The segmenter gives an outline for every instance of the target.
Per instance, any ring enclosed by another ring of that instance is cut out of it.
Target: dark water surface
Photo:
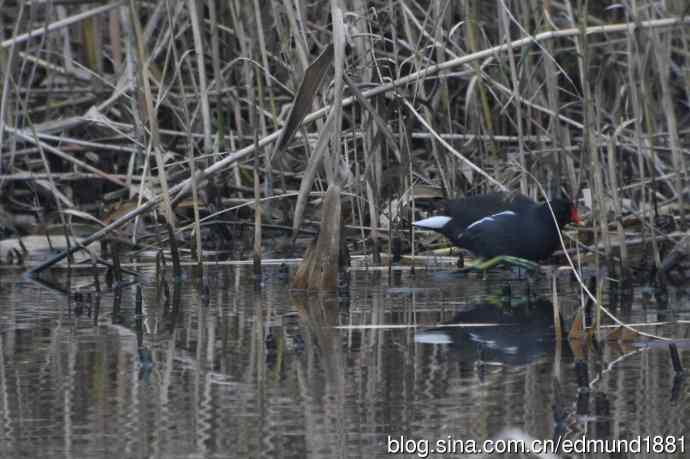
[[[353,271],[349,288],[340,289],[339,295],[306,297],[288,289],[289,276],[277,267],[267,267],[260,291],[247,267],[226,266],[210,268],[210,292],[203,294],[189,272],[178,289],[156,287],[153,269],[145,269],[141,281],[141,315],[137,315],[137,287],[128,285],[117,295],[111,290],[96,299],[85,294],[79,300],[22,279],[20,271],[0,270],[0,452],[3,457],[89,458],[124,457],[196,458],[231,457],[393,457],[386,452],[401,439],[421,441],[415,457],[425,456],[423,441],[516,438],[555,438],[629,439],[650,435],[690,435],[690,405],[687,385],[675,378],[667,346],[639,343],[612,343],[584,350],[553,343],[552,280],[517,278],[509,273],[491,274],[487,280],[440,271]],[[667,303],[650,288],[638,287],[632,292],[633,306],[615,310],[628,322],[690,319],[690,306],[685,290],[672,290]],[[569,320],[580,301],[577,287],[564,274],[557,283],[560,305]],[[465,320],[503,324],[485,328],[426,327],[452,320],[458,313]],[[652,332],[685,339],[689,332],[682,323],[645,329]],[[92,271],[73,271],[71,286],[90,289]],[[589,391],[577,387],[576,360],[585,383],[594,380]],[[690,369],[690,354],[679,342],[683,365]],[[69,278],[62,270],[51,281],[64,285]],[[685,444],[685,453],[667,457],[690,457],[690,444]],[[619,457],[653,457],[649,454],[628,454]]]

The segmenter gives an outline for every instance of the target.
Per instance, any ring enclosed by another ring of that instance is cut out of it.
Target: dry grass
[[[536,9],[531,2],[356,2],[349,11],[340,2],[200,2],[114,2],[101,6],[25,4],[4,7],[1,26],[0,185],[3,209],[20,220],[61,222],[59,210],[78,210],[110,223],[86,242],[97,240],[117,228],[135,243],[146,237],[141,225],[124,225],[142,217],[149,234],[164,230],[147,214],[159,211],[185,245],[194,246],[198,261],[218,242],[240,241],[235,258],[276,250],[263,226],[277,225],[292,229],[293,237],[319,217],[320,195],[334,182],[348,195],[343,204],[345,223],[360,230],[345,234],[354,250],[380,252],[382,243],[410,223],[418,185],[436,186],[448,197],[506,187],[538,197],[538,181],[551,195],[566,190],[590,218],[594,245],[602,263],[614,262],[628,269],[634,264],[628,242],[641,237],[658,268],[678,239],[660,237],[686,227],[687,178],[686,157],[690,151],[690,79],[688,19],[671,1],[667,11],[656,2],[549,2]],[[224,216],[225,222],[256,222],[255,244],[244,243],[234,224],[224,234],[219,225],[201,224],[205,217],[236,202],[253,202],[254,215],[238,210]],[[307,68],[332,44],[334,55],[311,76]],[[192,192],[191,213],[180,203]]]

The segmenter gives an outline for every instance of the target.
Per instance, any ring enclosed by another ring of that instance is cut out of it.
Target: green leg
[[[484,272],[500,264],[503,264],[521,267],[529,271],[535,271],[539,269],[539,265],[535,262],[517,257],[509,256],[498,256],[496,257],[473,264],[463,269],[467,271]]]

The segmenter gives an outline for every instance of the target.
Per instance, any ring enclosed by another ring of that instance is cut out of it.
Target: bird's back
[[[460,199],[450,200],[446,201],[446,215],[452,217],[455,223],[458,228],[465,228],[471,224],[485,217],[504,211],[511,210],[515,212],[523,212],[537,204],[526,196],[519,193],[494,192],[489,194],[471,196]]]

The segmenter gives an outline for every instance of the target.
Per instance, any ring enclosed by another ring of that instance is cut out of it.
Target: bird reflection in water
[[[553,354],[556,346],[552,303],[544,298],[532,298],[518,303],[512,302],[508,304],[480,303],[469,305],[455,315],[452,320],[436,327],[425,329],[417,332],[415,341],[419,343],[442,345],[448,345],[461,361],[482,365],[491,362],[510,365],[525,365],[547,355]]]

